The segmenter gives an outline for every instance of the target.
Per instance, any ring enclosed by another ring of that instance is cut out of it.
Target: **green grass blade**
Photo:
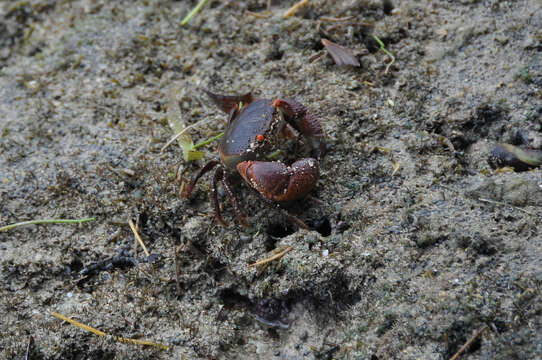
[[[185,26],[196,13],[200,11],[203,6],[205,5],[208,0],[201,0],[197,5],[181,22],[181,26]]]

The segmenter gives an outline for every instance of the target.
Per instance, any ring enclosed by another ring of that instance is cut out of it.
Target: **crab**
[[[324,134],[320,120],[309,112],[305,106],[292,98],[260,99],[251,94],[227,96],[217,94],[204,90],[213,102],[223,111],[229,114],[226,130],[218,145],[219,158],[211,160],[194,173],[190,182],[184,189],[182,196],[188,199],[201,176],[215,168],[211,181],[210,196],[216,221],[227,228],[228,224],[222,217],[217,196],[217,183],[221,183],[239,222],[244,228],[249,226],[230,185],[238,173],[250,187],[257,191],[268,205],[279,208],[292,222],[306,229],[305,223],[274,204],[297,200],[304,197],[313,189],[319,177],[319,167],[318,162],[325,154],[326,146]],[[313,157],[296,160],[289,167],[280,161],[269,161],[267,157],[277,146],[287,138],[298,141],[301,133],[304,137]]]

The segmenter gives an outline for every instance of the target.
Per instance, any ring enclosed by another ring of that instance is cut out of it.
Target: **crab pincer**
[[[312,158],[306,158],[294,162],[291,166],[287,166],[281,162],[251,161],[244,161],[236,165],[239,172],[244,179],[248,183],[264,197],[270,200],[277,202],[295,200],[302,198],[313,188],[319,177],[319,171],[318,162]]]
[[[294,125],[310,142],[310,146],[313,151],[313,154],[319,159],[324,157],[326,150],[325,136],[319,119],[311,113],[308,110],[304,105],[293,99],[277,99],[272,102],[272,106],[283,112],[287,119],[291,121]]]

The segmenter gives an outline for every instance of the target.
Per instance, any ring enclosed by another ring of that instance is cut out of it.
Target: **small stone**
[[[240,237],[240,241],[244,243],[250,243],[252,241],[252,237],[248,235],[241,235]]]

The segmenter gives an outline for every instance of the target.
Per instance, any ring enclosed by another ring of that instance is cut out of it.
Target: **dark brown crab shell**
[[[276,108],[271,106],[272,100],[266,99],[259,99],[243,107],[237,115],[230,122],[218,146],[218,150],[222,162],[229,170],[235,170],[238,163],[249,160],[256,160],[263,159],[267,153],[271,151],[278,142],[278,136],[285,124]],[[258,135],[263,135],[264,140],[260,141],[257,139]]]

